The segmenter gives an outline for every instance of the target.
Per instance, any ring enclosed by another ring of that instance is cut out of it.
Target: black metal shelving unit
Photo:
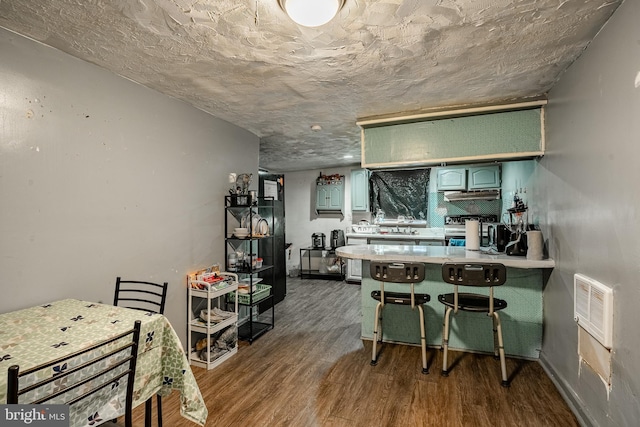
[[[344,280],[345,276],[344,265],[340,259],[335,255],[335,250],[320,248],[309,247],[307,248],[300,248],[300,255],[301,264],[300,277],[303,278],[316,278],[334,280]],[[339,268],[339,272],[322,272],[316,269],[311,269],[311,260],[314,253],[322,252],[326,251],[330,258],[335,258]],[[307,262],[307,268],[303,267],[303,258],[306,258]]]
[[[250,343],[274,327],[275,322],[274,298],[272,285],[275,281],[275,270],[273,264],[274,244],[275,240],[271,234],[274,229],[273,215],[263,215],[271,220],[267,222],[269,231],[267,234],[257,234],[261,230],[256,230],[255,220],[262,217],[260,213],[270,213],[273,209],[273,197],[260,197],[253,199],[249,196],[225,196],[225,261],[232,251],[251,256],[238,260],[235,269],[231,270],[228,264],[226,270],[235,272],[239,276],[240,285],[248,285],[250,293],[246,294],[238,293],[238,303],[240,307],[238,325],[238,338]],[[238,237],[233,234],[233,229],[242,225],[243,219],[250,233],[247,237]],[[262,258],[262,266],[257,267],[253,261],[258,258]],[[268,246],[270,251],[263,250]]]

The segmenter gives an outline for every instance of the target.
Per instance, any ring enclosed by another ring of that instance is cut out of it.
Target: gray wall
[[[257,179],[259,140],[255,135],[184,104],[55,50],[0,29],[0,209],[0,313],[69,297],[111,303],[116,276],[170,282],[166,314],[183,341],[186,336],[186,273],[224,260],[223,226],[224,222],[223,197],[229,187],[229,172],[252,172]]]
[[[546,126],[548,150],[534,174],[540,188],[547,189],[538,202],[542,204],[540,212],[546,211],[545,231],[550,240],[551,255],[557,263],[545,291],[545,335],[541,361],[555,377],[569,398],[582,413],[585,423],[601,426],[637,426],[640,419],[640,309],[640,284],[639,280],[640,230],[638,220],[640,197],[637,186],[640,181],[640,28],[640,2],[627,0],[617,10],[598,36],[550,92]],[[614,288],[614,330],[612,364],[612,388],[609,396],[603,382],[587,367],[580,369],[577,353],[577,327],[572,318],[573,304],[573,275],[576,271],[590,276]]]

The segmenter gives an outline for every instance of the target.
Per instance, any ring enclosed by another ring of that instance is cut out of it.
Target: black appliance
[[[465,239],[466,235],[465,224],[466,220],[475,220],[479,221],[482,232],[480,244],[482,246],[488,246],[494,243],[495,239],[492,238],[497,226],[498,219],[497,215],[490,214],[476,215],[467,214],[465,215],[445,216],[444,234],[446,245],[449,245],[451,239]]]
[[[275,304],[283,300],[286,295],[286,279],[287,275],[286,266],[285,219],[285,213],[284,206],[285,202],[284,179],[284,175],[276,174],[267,174],[259,173],[259,196],[268,196],[273,194],[273,189],[276,188],[276,196],[272,202],[274,208],[264,209],[260,209],[259,215],[270,224],[272,214],[274,227],[270,238],[264,239],[260,239],[258,243],[260,246],[259,254],[264,258],[264,264],[273,266],[274,272],[274,283],[266,283],[272,286],[272,291],[274,298],[273,303]],[[259,305],[259,312],[270,310],[270,303],[265,302]],[[271,278],[271,272],[267,269],[264,273],[265,277]],[[265,180],[268,184],[267,186],[269,191],[265,193]],[[273,254],[270,239],[274,239]],[[258,276],[262,276],[261,272]]]
[[[511,232],[509,228],[504,224],[498,224],[496,227],[494,240],[495,238],[496,250],[499,252],[504,252],[508,243],[511,241]]]
[[[325,247],[325,234],[323,233],[313,233],[312,236],[312,247],[315,249],[324,249]]]
[[[515,239],[508,243],[505,249],[505,254],[513,256],[526,256],[528,248],[527,241],[527,237],[526,232],[518,232],[511,235]]]
[[[331,245],[331,249],[335,249],[342,246],[345,246],[345,241],[344,232],[341,230],[333,230],[331,233],[331,239],[330,243]]]

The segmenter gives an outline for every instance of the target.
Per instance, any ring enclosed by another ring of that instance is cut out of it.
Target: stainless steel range
[[[449,245],[451,239],[465,239],[465,222],[468,220],[476,220],[480,222],[482,230],[481,246],[487,246],[493,243],[491,237],[490,229],[495,229],[495,226],[498,222],[498,215],[457,215],[455,216],[445,216],[444,234],[446,245]]]

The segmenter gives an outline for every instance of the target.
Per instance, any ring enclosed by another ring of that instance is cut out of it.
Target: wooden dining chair
[[[146,281],[124,280],[117,276],[113,305],[133,309],[154,313],[164,314],[168,285],[168,281],[162,284]],[[145,404],[145,426],[151,426],[152,398],[149,398]],[[157,398],[157,405],[158,427],[162,427],[162,410],[161,397],[158,393]]]
[[[80,402],[108,387],[120,387],[126,378],[125,411],[125,427],[132,427],[133,392],[141,324],[139,320],[134,323],[133,328],[92,346],[32,368],[21,370],[17,364],[8,367],[7,404],[42,404],[46,402],[69,405],[70,409]],[[32,383],[20,380],[26,377],[39,379]]]

